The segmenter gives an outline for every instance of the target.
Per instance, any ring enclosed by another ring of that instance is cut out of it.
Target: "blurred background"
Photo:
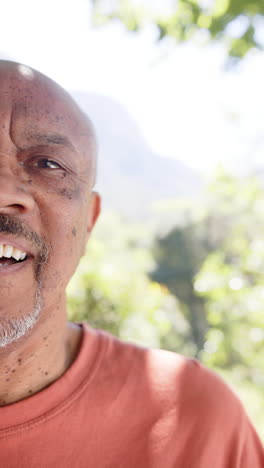
[[[103,198],[103,213],[87,248],[87,252],[68,288],[69,315],[72,320],[85,321],[96,327],[101,327],[124,339],[148,346],[160,347],[194,357],[222,375],[242,400],[260,435],[264,439],[264,182],[263,175],[264,137],[264,2],[260,0],[53,0],[39,1],[1,0],[0,58],[19,61],[36,68],[57,81],[69,91],[94,122],[100,144],[99,169],[97,187]]]

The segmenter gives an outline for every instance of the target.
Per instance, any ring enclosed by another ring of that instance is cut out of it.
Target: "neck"
[[[26,398],[42,390],[61,377],[70,366],[77,355],[81,338],[81,328],[77,325],[67,322],[64,317],[60,322],[55,324],[50,319],[49,323],[37,323],[28,335],[20,339],[15,343],[0,350],[0,406],[8,405]],[[65,313],[60,316],[66,317]],[[51,318],[54,314],[49,315]]]

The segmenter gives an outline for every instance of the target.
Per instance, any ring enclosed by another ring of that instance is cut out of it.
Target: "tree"
[[[206,314],[209,327],[203,355],[203,359],[207,364],[224,368],[233,368],[238,366],[244,369],[244,377],[250,380],[258,380],[261,368],[264,372],[260,350],[263,350],[264,334],[263,293],[264,249],[263,239],[264,223],[264,213],[263,209],[264,191],[259,178],[249,178],[238,180],[222,173],[213,185],[209,204],[215,209],[211,221],[219,231],[216,248],[208,255],[194,281],[194,286],[196,293],[205,299]]]
[[[159,40],[169,36],[180,42],[188,40],[200,32],[205,32],[210,41],[224,40],[229,57],[234,60],[243,58],[252,48],[262,50],[263,46],[257,34],[264,17],[264,2],[260,0],[213,0],[209,1],[195,0],[175,0],[169,14],[163,14],[157,11],[150,1],[137,2],[133,0],[115,0],[111,1],[101,0],[93,0],[93,15],[94,23],[97,24],[114,19],[119,19],[130,31],[137,31],[147,23],[151,23],[157,26]]]
[[[163,347],[165,338],[169,334],[173,339],[171,344],[174,350],[189,353],[188,345],[190,332],[188,323],[184,316],[181,306],[178,300],[169,294],[168,290],[156,282],[151,281],[148,276],[148,271],[151,267],[153,262],[149,249],[149,245],[151,236],[149,231],[142,228],[124,223],[117,215],[105,213],[98,225],[95,233],[88,245],[87,255],[83,258],[76,273],[68,287],[68,306],[70,319],[78,322],[85,321],[94,327],[104,329],[126,340],[153,347]]]
[[[156,268],[151,278],[166,284],[171,293],[176,295],[184,305],[183,310],[192,332],[192,338],[197,350],[196,354],[203,362],[223,375],[239,394],[264,439],[263,395],[264,391],[264,366],[263,362],[264,342],[264,315],[263,311],[264,293],[263,273],[264,269],[264,192],[262,176],[236,178],[219,169],[209,187],[206,197],[203,201],[204,215],[195,221],[197,206],[193,206],[193,216],[189,216],[188,224],[179,225],[162,238],[157,240],[155,250]]]
[[[206,246],[206,234],[202,235],[200,223],[191,222],[185,225],[180,225],[171,230],[166,236],[157,239],[153,251],[156,264],[155,270],[150,274],[153,280],[165,285],[169,290],[181,303],[183,307],[185,317],[189,324],[191,332],[191,340],[193,348],[193,355],[198,356],[204,345],[207,328],[203,299],[197,295],[193,285],[194,279],[200,268],[208,253],[208,246]]]

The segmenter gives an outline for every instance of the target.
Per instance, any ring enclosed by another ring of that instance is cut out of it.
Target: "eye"
[[[44,159],[39,159],[39,160],[34,162],[33,166],[38,168],[49,169],[62,169],[62,167],[56,162],[50,159],[42,158]]]

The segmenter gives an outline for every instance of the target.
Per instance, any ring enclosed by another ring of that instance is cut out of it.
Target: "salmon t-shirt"
[[[146,349],[124,343],[104,332],[94,330],[83,324],[83,338],[77,358],[63,376],[44,390],[22,401],[0,408],[0,467],[7,468],[162,468],[264,468],[264,453],[259,440],[238,399],[221,379],[194,360],[166,351]]]

